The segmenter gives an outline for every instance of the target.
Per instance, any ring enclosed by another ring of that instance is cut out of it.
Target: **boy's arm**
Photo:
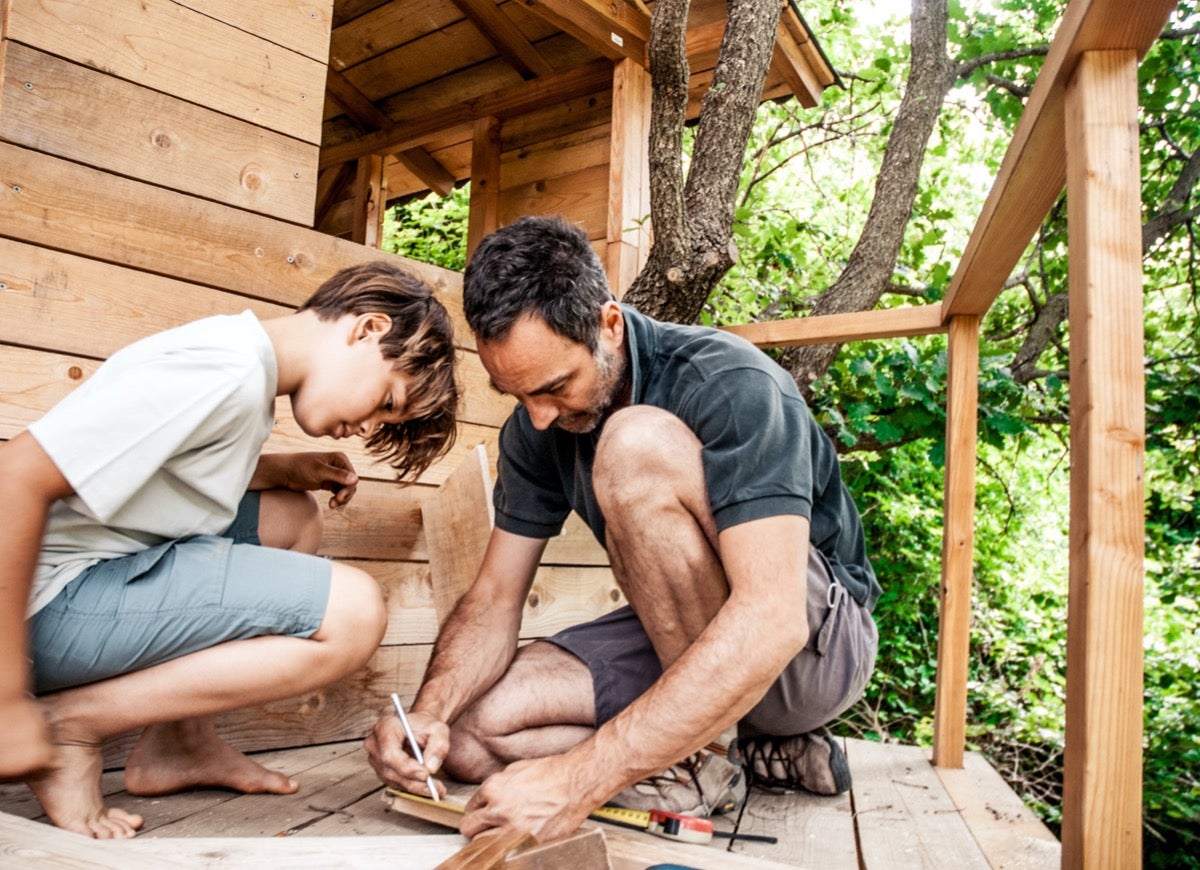
[[[404,732],[397,717],[389,712],[380,718],[366,744],[371,763],[384,782],[424,792],[425,770],[436,773],[450,749],[449,726],[505,673],[516,651],[523,606],[547,541],[541,539],[526,538],[495,528],[492,532],[477,578],[448,617],[435,644],[433,654],[409,717],[416,737],[424,748],[425,768],[417,764],[404,749]]]
[[[0,524],[0,637],[0,720],[5,722],[5,738],[0,743],[0,779],[18,777],[47,765],[51,759],[51,751],[40,712],[28,695],[29,671],[27,660],[26,613],[47,515],[52,502],[71,494],[73,490],[52,460],[28,432],[23,432],[0,446],[0,503],[5,506],[5,521]]]
[[[329,503],[330,508],[343,506],[350,501],[356,490],[358,478],[349,459],[343,452],[326,452],[262,454],[247,489],[253,491],[272,489],[286,489],[296,491],[328,490],[334,493]]]

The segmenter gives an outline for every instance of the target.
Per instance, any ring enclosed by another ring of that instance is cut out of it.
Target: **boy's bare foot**
[[[95,745],[59,743],[54,746],[54,759],[50,769],[25,780],[50,819],[57,827],[99,839],[130,838],[144,824],[141,816],[105,806],[100,788],[100,777],[102,770],[102,755],[99,747]]]
[[[47,737],[47,729],[41,708],[33,701],[23,696],[0,704],[0,721],[4,721],[4,738],[0,742],[0,782],[22,779],[31,774],[45,771],[53,762],[54,750]]]
[[[198,787],[220,787],[247,793],[291,794],[299,790],[299,783],[283,774],[263,767],[219,738],[212,720],[204,718],[147,726],[130,755],[125,768],[125,782],[128,793],[146,796],[167,794]]]

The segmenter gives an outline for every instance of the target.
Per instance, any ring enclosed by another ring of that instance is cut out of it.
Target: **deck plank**
[[[964,767],[960,769],[935,768],[937,774],[994,870],[1032,870],[1061,866],[1061,845],[1051,832],[1009,787],[995,769],[978,753],[969,752],[964,755]]]
[[[858,861],[850,794],[828,797],[803,794],[775,795],[752,789],[738,828],[738,833],[773,836],[779,839],[776,844],[733,839],[732,852],[802,867],[819,867],[823,870],[858,870]]]
[[[847,739],[847,753],[854,781],[851,792],[859,842],[861,865],[868,870],[902,870],[906,868],[953,867],[957,870],[988,870],[988,863],[956,807],[946,793],[923,749],[911,746],[885,745],[863,740]]]

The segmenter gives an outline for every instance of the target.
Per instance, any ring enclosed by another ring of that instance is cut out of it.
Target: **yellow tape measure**
[[[609,806],[601,806],[588,816],[595,820],[613,823],[645,831],[668,839],[701,844],[710,842],[713,835],[713,823],[708,819],[665,812],[660,810],[648,811]],[[388,795],[452,811],[461,814],[465,812],[464,805],[434,799],[390,787],[385,790]]]

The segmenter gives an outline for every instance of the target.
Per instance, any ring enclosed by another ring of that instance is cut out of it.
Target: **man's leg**
[[[127,760],[125,771],[126,790],[133,794],[145,796],[167,794],[198,787],[221,787],[247,793],[291,794],[298,790],[299,782],[281,773],[267,769],[219,738],[211,717],[150,725],[146,727]],[[321,510],[312,494],[279,490],[261,492],[256,527],[234,535],[240,539],[250,534],[252,543],[315,555],[324,526]]]
[[[562,753],[591,735],[595,719],[592,681],[587,666],[572,654],[549,643],[535,642],[520,649],[503,677],[452,725],[450,754],[443,767],[453,778],[466,782],[479,782],[514,761]]]
[[[615,577],[655,648],[664,669],[673,663],[706,627],[729,596],[728,584],[719,558],[716,528],[709,504],[698,439],[682,421],[667,412],[648,406],[635,406],[619,411],[607,422],[597,448],[593,479],[598,501],[606,519],[607,547]]]

